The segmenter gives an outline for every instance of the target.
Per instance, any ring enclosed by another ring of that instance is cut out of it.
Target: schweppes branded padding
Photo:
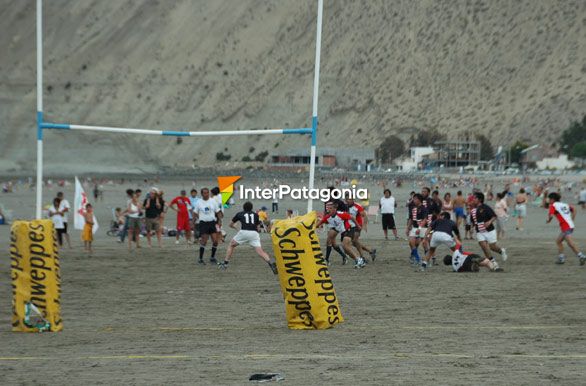
[[[315,211],[306,215],[284,220],[278,220],[273,224],[271,233],[281,288],[285,302],[288,327],[292,329],[327,329],[338,323],[342,323],[343,319],[334,288],[325,259],[322,254],[318,236],[315,231],[317,217]]]
[[[57,248],[55,241],[53,224],[51,220],[34,220],[32,221],[15,221],[11,228],[10,250],[11,264],[12,296],[12,330],[23,332],[54,331],[61,331],[63,327],[60,310],[60,268]]]

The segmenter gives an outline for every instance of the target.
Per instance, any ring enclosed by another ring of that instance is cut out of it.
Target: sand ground
[[[556,252],[552,240],[557,234],[557,224],[545,225],[545,211],[530,207],[528,225],[523,233],[515,232],[512,222],[508,223],[510,237],[502,242],[508,249],[510,258],[504,265],[506,273],[456,274],[439,265],[425,273],[416,272],[408,263],[406,242],[384,241],[379,224],[371,226],[365,240],[379,250],[377,262],[358,272],[335,256],[331,270],[346,323],[326,331],[288,331],[278,281],[264,264],[246,247],[239,248],[231,268],[225,273],[210,265],[195,265],[195,247],[166,240],[165,247],[130,252],[105,234],[111,206],[122,205],[124,185],[106,189],[105,201],[96,206],[101,226],[95,245],[96,253],[90,258],[81,251],[78,231],[71,232],[75,248],[61,251],[64,331],[60,333],[24,334],[10,332],[10,292],[8,248],[9,226],[0,226],[0,243],[6,252],[0,264],[0,384],[246,384],[249,375],[256,372],[283,372],[286,384],[583,384],[586,361],[586,267],[579,267],[573,255],[565,266],[553,265]],[[31,216],[34,191],[1,196],[3,205],[15,209],[15,216]],[[586,248],[586,217],[582,211],[578,213],[576,238]],[[402,204],[410,186],[396,192]],[[280,207],[303,207],[304,203],[283,202]],[[171,182],[164,187],[170,192],[182,186]],[[262,234],[263,244],[270,249],[269,236]],[[404,230],[403,213],[400,208],[400,233]],[[73,190],[68,188],[65,195],[73,202]],[[468,242],[469,249],[479,251],[477,244]],[[55,189],[45,192],[49,199]]]

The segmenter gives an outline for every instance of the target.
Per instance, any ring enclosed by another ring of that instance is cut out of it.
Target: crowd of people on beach
[[[400,179],[378,182],[384,193],[377,203],[385,240],[389,240],[389,232],[394,240],[406,240],[410,251],[409,262],[424,272],[434,265],[438,248],[444,246],[449,252],[443,260],[450,263],[455,271],[474,270],[485,267],[498,272],[501,268],[494,255],[500,255],[502,262],[508,258],[507,251],[500,245],[508,236],[506,223],[515,218],[515,231],[523,235],[529,206],[548,209],[548,222],[555,218],[559,221],[561,232],[556,241],[559,253],[556,262],[561,265],[567,260],[562,248],[564,241],[574,252],[582,265],[586,260],[572,236],[576,211],[574,206],[562,202],[562,195],[576,195],[578,206],[586,210],[586,188],[570,182],[564,184],[558,179],[545,179],[534,182],[524,179],[514,179],[497,192],[489,183],[480,188],[478,179],[470,177],[453,180],[437,177],[407,181]],[[219,188],[204,188],[199,192],[194,188],[188,193],[183,189],[179,195],[167,201],[162,190],[152,186],[143,197],[142,189],[127,189],[126,206],[114,208],[112,222],[108,233],[122,243],[127,242],[129,250],[141,248],[141,238],[146,238],[147,246],[152,247],[155,239],[158,247],[163,248],[163,238],[174,237],[176,243],[199,244],[198,264],[205,264],[203,257],[207,248],[210,253],[210,262],[226,269],[239,240],[253,246],[265,261],[270,262],[271,258],[260,248],[260,241],[238,238],[229,242],[226,258],[220,262],[216,257],[219,244],[225,242],[226,232],[222,226],[225,209],[235,204],[233,200],[223,204]],[[331,263],[332,250],[341,255],[343,264],[352,259],[356,268],[362,268],[376,259],[377,249],[369,247],[364,239],[368,226],[371,201],[359,203],[349,197],[326,202],[323,211],[319,213],[319,225],[326,233],[326,262]],[[69,202],[61,191],[56,194],[47,212],[55,225],[57,245],[71,247],[68,225],[72,209]],[[249,204],[242,213],[251,213],[252,225],[241,222],[250,219],[247,215],[233,218],[230,228],[239,222],[245,231],[270,232],[271,222],[268,207],[262,206],[253,212]],[[92,228],[94,215],[92,205],[88,203],[81,211],[85,224],[80,236],[87,252],[92,252]],[[409,183],[414,187],[406,202],[399,203],[387,185],[398,187]],[[92,180],[94,203],[103,199],[103,181]],[[330,189],[358,183],[343,177],[332,181]],[[463,251],[474,238],[478,242],[482,255]],[[175,212],[175,228],[165,227],[165,220],[170,211]],[[22,184],[3,183],[3,193],[11,193]],[[402,211],[406,216],[405,235],[399,235],[397,224],[403,220]],[[279,201],[275,198],[271,203],[271,211],[278,214]],[[287,208],[286,217],[294,217],[297,213]],[[60,179],[56,185],[60,187],[68,184]],[[336,244],[339,234],[341,246]],[[433,189],[425,185],[432,182]]]

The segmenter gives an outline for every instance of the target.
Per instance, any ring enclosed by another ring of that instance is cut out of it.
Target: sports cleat
[[[218,263],[217,259],[215,257],[211,257],[210,259],[210,263],[213,264],[214,264]]]
[[[410,255],[409,260],[411,265],[415,265],[416,260],[414,256],[412,255]]]
[[[275,275],[279,273],[278,272],[277,268],[276,263],[272,262],[274,263],[269,262],[268,264],[272,271]]]
[[[229,267],[228,266],[226,263],[222,262],[217,264],[219,269],[221,270],[225,270]]]
[[[426,263],[422,263],[420,267],[419,266],[419,271],[424,272],[426,272],[428,268],[427,264]]]
[[[325,260],[328,267],[329,265],[330,267],[331,263],[330,259],[326,258]]]
[[[429,267],[435,266],[436,264],[436,258],[435,256],[427,263],[429,263]]]
[[[579,262],[580,266],[584,266],[586,263],[586,256],[582,256],[581,258],[580,256]]]
[[[370,253],[370,255],[373,263],[376,259],[376,255],[377,249],[375,248],[373,248]]]
[[[504,263],[505,262],[506,262],[508,258],[508,254],[507,256],[506,250],[505,248],[501,248],[501,255]]]
[[[364,267],[365,265],[364,259],[360,258],[356,261],[356,262],[354,266],[355,269],[359,269]]]
[[[492,271],[496,271],[500,269],[500,268],[496,260],[492,259],[494,260],[491,260],[490,264],[490,268]]]
[[[559,256],[556,261],[555,264],[561,265],[565,263],[565,259],[566,260],[564,256]]]
[[[347,263],[348,258],[347,257],[345,254],[343,257],[342,255],[342,265],[346,265]]]
[[[204,259],[198,259],[198,262],[196,262],[200,265],[203,265],[207,264],[202,260]]]

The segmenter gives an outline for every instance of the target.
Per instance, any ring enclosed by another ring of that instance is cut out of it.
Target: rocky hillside
[[[323,35],[318,146],[376,147],[391,132],[407,138],[418,128],[436,128],[453,137],[475,132],[487,134],[495,145],[506,145],[517,139],[541,143],[555,142],[563,129],[586,113],[586,2],[581,0],[536,1],[484,0],[450,1],[424,0],[325,0]],[[48,121],[160,129],[213,130],[276,127],[301,127],[310,125],[317,1],[219,0],[116,0],[54,0],[45,2],[45,111]],[[231,164],[264,151],[309,146],[309,138],[293,136],[186,138],[179,144],[175,138],[47,131],[45,157],[48,172],[59,173],[159,170],[163,167],[191,168],[194,162],[206,166],[216,162],[216,152],[231,153]],[[35,0],[0,0],[0,172],[30,172],[35,166]]]

